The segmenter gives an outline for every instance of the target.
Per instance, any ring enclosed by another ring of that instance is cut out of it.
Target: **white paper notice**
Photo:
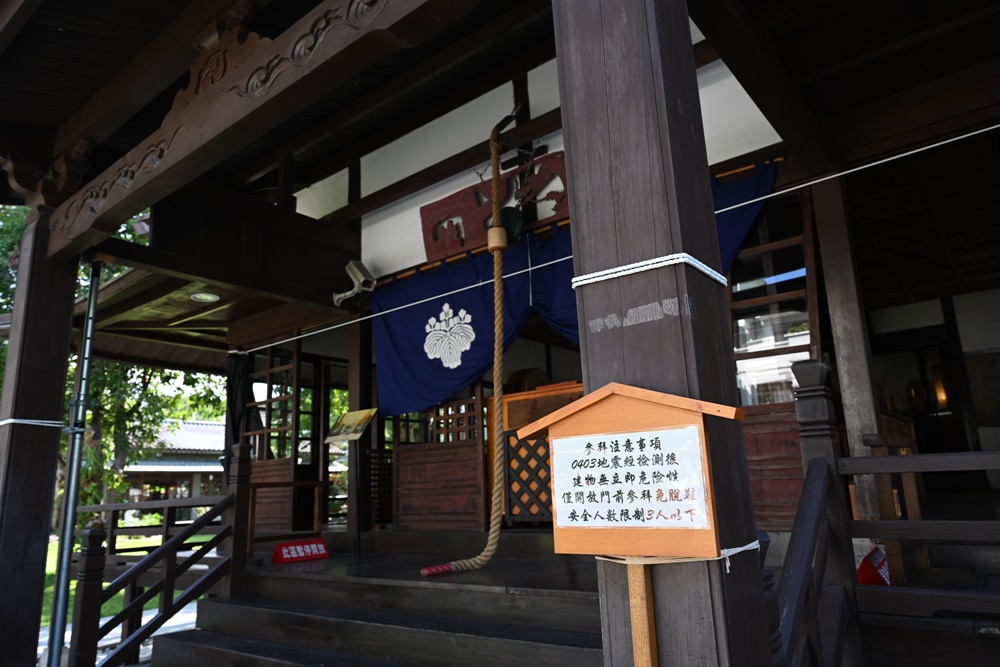
[[[560,527],[598,528],[653,527],[704,529],[709,527],[706,494],[698,426],[691,425],[657,430],[617,434],[555,438],[551,442],[553,501],[556,525]]]

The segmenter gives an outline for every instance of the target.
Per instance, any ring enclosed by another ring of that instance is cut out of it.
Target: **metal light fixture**
[[[191,300],[201,303],[213,303],[220,300],[220,295],[211,292],[203,291],[195,292],[190,295]]]

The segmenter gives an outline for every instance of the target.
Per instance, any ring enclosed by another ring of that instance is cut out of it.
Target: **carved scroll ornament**
[[[49,223],[50,228],[72,238],[74,224],[81,213],[85,211],[95,215],[100,213],[109,195],[115,187],[128,191],[138,175],[154,173],[171,146],[177,135],[184,126],[182,123],[169,138],[156,141],[148,146],[139,160],[123,164],[111,178],[92,185],[71,201],[61,217],[53,217]]]
[[[310,58],[326,35],[339,26],[359,29],[374,19],[388,0],[353,0],[343,7],[327,10],[313,22],[310,31],[296,40],[289,54],[278,54],[269,59],[267,63],[255,69],[244,82],[228,90],[244,97],[255,97],[265,95],[281,73],[291,67],[301,66]]]

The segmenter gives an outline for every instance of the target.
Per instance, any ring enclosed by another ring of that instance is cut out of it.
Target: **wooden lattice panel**
[[[508,523],[530,521],[552,521],[549,445],[544,436],[533,440],[519,440],[513,430],[505,433],[507,444],[506,493],[505,506]]]
[[[381,449],[372,451],[371,468],[371,480],[372,494],[371,501],[372,521],[373,525],[384,525],[391,524],[393,520],[392,514],[393,502],[392,492],[393,486],[393,473],[392,450]]]
[[[431,426],[431,442],[440,443],[474,441],[484,443],[483,421],[484,417],[482,401],[474,397],[440,404],[433,410],[433,418]]]

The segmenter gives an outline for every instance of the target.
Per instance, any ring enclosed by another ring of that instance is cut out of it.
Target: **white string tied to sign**
[[[726,564],[726,574],[730,573],[730,557],[742,552],[761,549],[758,539],[748,544],[740,547],[722,549],[719,556],[714,558],[698,557],[656,557],[634,556],[596,556],[595,559],[627,565],[647,565],[668,564],[722,560],[724,559]]]
[[[681,252],[600,271],[574,277],[571,284],[574,290],[580,286],[678,264],[688,264],[725,287],[728,283],[727,278],[696,258],[687,253]]]

